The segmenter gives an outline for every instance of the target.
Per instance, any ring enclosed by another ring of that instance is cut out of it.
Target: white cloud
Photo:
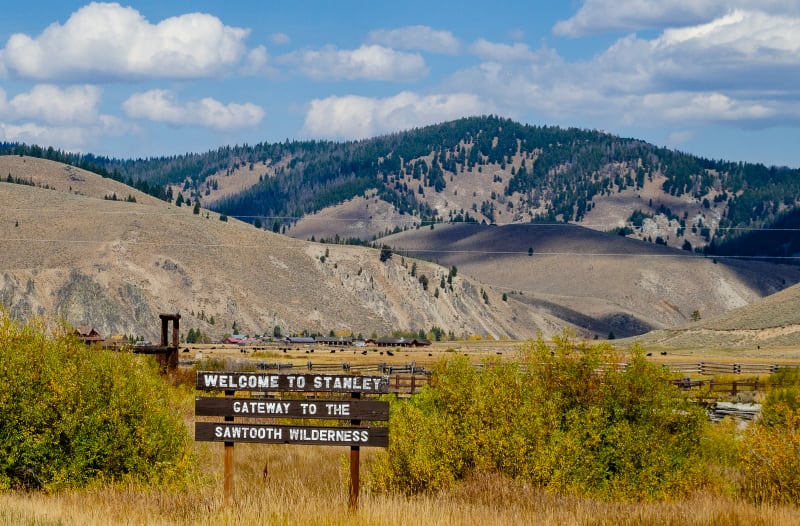
[[[659,29],[671,27],[701,24],[711,19],[723,16],[734,8],[755,9],[775,15],[792,15],[800,12],[800,4],[794,0],[586,0],[574,16],[566,20],[558,22],[553,29],[556,34],[575,37],[606,32],[629,32],[645,29]]]
[[[243,67],[242,72],[248,75],[255,75],[263,73],[272,73],[273,69],[269,64],[270,60],[268,52],[264,46],[258,46],[250,51]]]
[[[44,145],[52,145],[71,151],[81,151],[98,138],[121,135],[130,131],[131,127],[113,116],[101,114],[99,110],[102,93],[95,85],[74,86],[63,88],[47,84],[33,86],[28,92],[18,93],[9,100],[5,91],[0,88],[0,140],[12,142],[23,142]]]
[[[449,55],[456,55],[459,51],[460,43],[449,31],[435,30],[429,26],[415,25],[391,30],[381,29],[370,32],[368,40],[370,43],[377,44],[396,49],[409,49]]]
[[[0,139],[9,142],[23,142],[33,144],[52,144],[69,151],[79,150],[88,143],[89,135],[86,129],[78,127],[52,127],[39,125],[34,123],[12,124],[0,122]]]
[[[429,72],[421,55],[401,52],[377,45],[365,45],[353,50],[341,50],[329,45],[318,50],[309,50],[290,53],[280,58],[280,62],[293,65],[310,78],[316,80],[367,80],[412,81],[423,77]]]
[[[32,120],[52,125],[77,124],[89,124],[97,121],[101,92],[98,87],[87,85],[62,88],[51,85],[44,84],[35,86],[29,92],[21,93],[6,102],[4,93],[0,89],[0,116],[13,121]]]
[[[156,89],[141,93],[137,93],[128,98],[123,104],[123,109],[129,117],[143,119],[177,125],[185,125],[198,126],[219,130],[228,130],[253,127],[259,124],[264,117],[264,112],[261,107],[251,103],[239,104],[234,103],[224,104],[212,98],[204,98],[196,101],[184,102],[177,101],[172,91]]]
[[[226,26],[217,18],[208,14],[192,13],[166,19],[153,25],[134,8],[106,3],[91,3],[73,13],[65,24],[53,23],[39,35],[34,37],[19,33],[12,35],[0,55],[0,67],[21,78],[37,80],[123,79],[160,78],[190,78],[213,77],[238,63],[245,53],[244,40],[250,32],[245,29]]]
[[[409,92],[402,92],[395,96],[384,99],[355,96],[333,97],[313,100],[310,104],[305,119],[304,133],[310,136],[340,139],[358,139],[440,122],[468,115],[491,113],[492,108],[473,94],[455,93],[424,96]]]
[[[800,17],[774,16],[756,11],[737,10],[704,24],[690,27],[667,29],[656,42],[656,46],[691,46],[696,49],[724,48],[727,53],[735,53],[740,56],[758,61],[775,60],[782,62],[800,63],[798,56],[800,49]]]
[[[675,92],[677,93],[649,94],[641,97],[640,105],[643,111],[657,112],[666,121],[684,122],[725,121],[748,121],[769,119],[776,117],[775,110],[760,102],[741,100],[735,100],[723,94],[713,92],[705,93],[691,93]]]
[[[501,62],[528,60],[534,59],[534,54],[526,44],[518,43],[511,45],[491,42],[484,39],[478,39],[470,48],[471,52],[484,60],[489,60]]]
[[[483,41],[477,41],[472,50],[487,61],[481,64],[455,73],[442,89],[450,91],[469,91],[494,102],[502,113],[528,119],[542,118],[561,123],[607,127],[611,123],[645,126],[715,123],[737,126],[762,127],[788,123],[800,124],[800,90],[797,83],[797,73],[800,69],[800,16],[777,16],[758,11],[736,10],[696,25],[667,29],[655,38],[645,39],[632,34],[618,40],[603,52],[586,61],[566,62],[550,49],[529,50],[523,45],[510,46]]]

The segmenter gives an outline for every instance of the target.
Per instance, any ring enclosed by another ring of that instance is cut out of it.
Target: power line
[[[315,217],[310,215],[302,216],[230,215],[208,209],[201,210],[241,220],[249,219],[274,220],[297,222],[302,220],[307,222],[346,223],[372,222],[377,223],[405,223],[411,225],[419,224],[424,226],[435,225],[464,225],[484,227],[489,225],[476,222],[439,222],[412,217],[405,219],[401,217],[395,218],[379,218],[362,216],[346,217]],[[622,225],[618,222],[612,223],[574,223],[552,222],[528,222],[518,223],[492,224],[497,227],[510,226],[531,228],[544,227],[556,227],[571,228],[580,227],[601,232],[627,225]],[[800,228],[784,228],[733,226],[729,227],[711,226],[705,225],[691,225],[698,228],[711,228],[716,231],[750,231],[773,232],[800,232]],[[93,211],[92,214],[103,215],[169,216],[174,217],[189,217],[188,212],[176,211],[145,212],[137,211]],[[8,207],[3,210],[10,212],[47,211],[58,214],[63,215],[64,209],[52,207]],[[683,229],[692,228],[684,225]]]
[[[746,256],[706,254],[699,254],[686,251],[679,251],[667,254],[608,252],[587,252],[539,251],[530,254],[527,249],[518,251],[508,250],[504,251],[474,250],[414,249],[408,249],[400,247],[392,247],[392,251],[399,254],[453,254],[476,255],[523,255],[527,257],[556,256],[582,257],[657,258],[716,259],[773,260],[800,260],[800,256]],[[105,245],[118,244],[136,246],[151,246],[188,248],[225,248],[230,249],[263,247],[263,244],[200,243],[194,242],[179,243],[168,241],[163,242],[153,241],[118,240],[88,240],[33,238],[0,238],[0,242],[90,245]],[[325,246],[360,246],[364,248],[379,248],[362,245],[330,244]]]

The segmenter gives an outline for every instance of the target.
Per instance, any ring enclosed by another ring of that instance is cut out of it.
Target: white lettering
[[[346,403],[327,403],[325,405],[327,409],[327,414],[334,416],[350,416],[350,405]]]

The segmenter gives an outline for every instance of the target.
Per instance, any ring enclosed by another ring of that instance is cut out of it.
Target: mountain
[[[73,323],[87,320],[107,332],[153,334],[158,312],[180,310],[186,318],[185,326],[218,336],[237,328],[250,332],[351,330],[357,333],[430,330],[434,326],[457,335],[480,334],[506,338],[555,333],[567,325],[585,337],[628,336],[718,316],[799,282],[799,266],[775,265],[760,261],[797,262],[800,170],[701,158],[596,131],[525,125],[491,116],[469,118],[361,141],[341,143],[313,141],[223,147],[211,152],[150,159],[120,160],[17,144],[0,143],[0,176],[4,207],[1,217],[7,230],[0,262],[0,300],[19,314],[58,313]],[[393,259],[380,258],[380,245],[395,251]],[[458,287],[445,282],[456,267]]]
[[[620,231],[627,236],[669,246],[726,255],[746,254],[794,259],[798,248],[793,232],[770,227],[794,221],[800,196],[800,170],[740,162],[706,159],[593,130],[525,125],[494,116],[473,117],[355,142],[304,141],[224,147],[207,153],[148,159],[122,160],[71,154],[26,145],[0,144],[0,153],[32,155],[84,167],[166,199],[201,200],[206,207],[274,231],[285,232],[294,237],[364,242],[407,227],[434,222],[474,222],[500,225],[536,222],[574,223],[601,231]]]
[[[558,332],[564,323],[553,316],[516,301],[502,302],[499,293],[471,278],[458,275],[451,289],[437,291],[440,280],[449,270],[420,260],[411,276],[412,261],[400,256],[381,258],[381,250],[352,246],[336,246],[302,241],[257,229],[251,225],[205,210],[163,202],[107,178],[63,164],[28,157],[0,156],[0,169],[18,183],[0,182],[0,240],[0,302],[16,316],[27,317],[38,314],[62,318],[72,324],[89,323],[105,334],[137,335],[157,340],[160,329],[158,314],[180,312],[183,332],[193,329],[219,339],[224,333],[272,334],[276,326],[284,333],[347,331],[365,336],[389,334],[396,330],[429,332],[434,326],[460,337],[474,335],[519,338]],[[419,279],[423,274],[430,280],[426,291]]]

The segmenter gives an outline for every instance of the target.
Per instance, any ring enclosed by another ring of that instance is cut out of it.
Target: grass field
[[[466,524],[499,525],[520,524],[563,525],[615,524],[702,525],[795,525],[800,521],[800,510],[792,507],[759,506],[713,494],[698,494],[685,501],[662,503],[613,503],[553,495],[529,486],[486,474],[479,475],[446,492],[415,497],[392,494],[371,494],[368,487],[363,490],[357,510],[350,510],[347,505],[346,448],[246,445],[235,445],[235,495],[232,503],[225,504],[222,497],[222,444],[203,445],[203,476],[190,490],[170,492],[106,487],[54,495],[34,493],[0,493],[0,524],[59,525],[158,524],[181,525],[281,525],[449,525]],[[367,476],[373,451],[365,449],[362,455],[362,470]]]
[[[381,450],[362,447],[361,460],[362,489],[357,510],[348,508],[348,448],[342,447],[236,444],[234,456],[234,495],[230,503],[223,500],[223,446],[219,443],[195,442],[200,468],[187,488],[167,490],[106,485],[89,489],[48,494],[37,492],[0,492],[0,524],[48,526],[125,524],[130,525],[166,524],[171,525],[455,525],[459,524],[624,525],[792,525],[800,523],[800,507],[753,504],[716,489],[700,492],[682,501],[657,503],[611,502],[551,494],[539,488],[490,473],[479,473],[447,490],[419,496],[372,492],[370,484],[370,466]],[[361,360],[375,362],[377,357],[402,363],[409,360],[426,365],[455,353],[468,354],[477,363],[496,357],[514,357],[514,342],[483,342],[459,345],[439,343],[426,350],[400,350],[391,357],[370,351],[366,354],[313,352],[314,361]],[[300,367],[312,354],[302,349],[285,352],[270,349],[243,353],[236,347],[209,346],[192,350],[215,358],[238,357],[296,362]],[[193,427],[193,389],[184,389],[186,426]],[[686,356],[670,354],[653,356],[658,361],[685,360]],[[184,367],[181,373],[184,382],[191,383],[194,371]],[[759,361],[769,360],[771,356],[756,356]],[[713,358],[724,359],[727,353],[723,352]]]

